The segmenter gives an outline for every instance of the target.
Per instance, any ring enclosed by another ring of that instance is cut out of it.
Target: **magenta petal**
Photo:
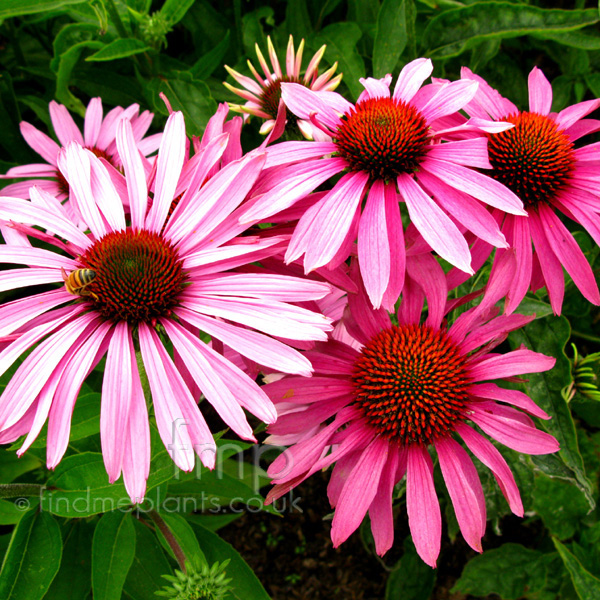
[[[435,446],[439,459],[440,466],[462,534],[466,542],[476,551],[482,552],[481,539],[485,533],[486,517],[486,511],[484,495],[477,471],[466,451],[455,441],[451,438],[437,439]]]
[[[506,313],[510,314],[516,309],[527,292],[531,283],[532,265],[532,244],[529,223],[529,219],[522,217],[512,215],[507,217],[506,227],[513,226],[512,237],[512,245],[515,249],[517,262],[516,267],[515,277],[510,289],[510,295],[507,299],[506,308]]]
[[[530,111],[543,115],[547,115],[550,113],[552,101],[552,89],[551,85],[543,73],[538,67],[534,67],[530,73],[528,78],[529,98],[529,105]]]
[[[571,234],[548,205],[542,204],[538,207],[541,223],[544,227],[549,244],[557,257],[572,278],[574,282],[586,299],[596,305],[600,304],[600,293],[592,270],[586,258]]]
[[[332,142],[318,142],[296,141],[290,141],[277,144],[267,148],[267,159],[264,168],[268,168],[295,162],[302,162],[307,160],[321,157],[332,154],[338,150],[337,145]]]
[[[403,228],[399,206],[398,197],[395,185],[392,183],[385,186],[385,202],[387,231],[387,235],[390,246],[390,272],[389,283],[383,297],[382,304],[388,311],[393,312],[396,303],[404,285],[406,266],[406,253]]]
[[[471,364],[469,370],[472,381],[493,380],[522,374],[543,372],[552,368],[556,362],[555,358],[523,348],[500,355],[487,355],[487,358],[477,359]]]
[[[519,491],[512,473],[506,461],[494,445],[481,435],[462,422],[455,428],[467,446],[480,461],[492,471],[501,490],[507,501],[512,512],[518,516],[523,517],[523,507]]]
[[[410,530],[417,552],[424,562],[435,569],[441,545],[441,516],[439,504],[434,485],[433,476],[433,465],[427,449],[414,444],[407,449],[406,495],[407,499],[407,508]]]
[[[507,403],[522,409],[539,418],[546,419],[552,418],[536,404],[531,398],[521,391],[501,388],[493,383],[472,384],[470,388],[470,393],[480,398],[485,398]]]
[[[427,299],[428,305],[428,315],[425,325],[432,327],[436,330],[440,328],[444,316],[447,297],[447,288],[445,275],[441,266],[435,258],[430,253],[410,257],[407,262],[407,270],[409,275],[422,289]]]
[[[377,491],[382,471],[387,461],[389,449],[389,443],[382,438],[376,438],[363,452],[348,477],[337,502],[332,525],[331,536],[335,548],[343,542],[358,528],[374,498]]]
[[[48,136],[30,124],[24,121],[20,123],[20,129],[21,133],[28,144],[32,148],[45,160],[50,164],[56,166],[57,164],[57,157],[60,146]]]
[[[454,223],[409,175],[398,176],[397,182],[399,190],[406,203],[412,221],[423,237],[433,249],[442,257],[465,272],[473,273],[470,264],[471,257],[468,244]]]
[[[53,126],[57,136],[62,146],[65,147],[71,142],[76,142],[83,147],[85,141],[80,131],[66,107],[52,100],[49,105],[49,111]]]
[[[368,295],[374,308],[379,308],[385,291],[389,283],[390,271],[390,247],[387,230],[385,204],[385,184],[381,181],[377,181],[372,184],[360,221],[358,235],[358,257],[362,278]]]
[[[399,451],[392,448],[387,461],[382,471],[377,492],[369,508],[369,515],[371,523],[371,528],[375,544],[377,555],[382,556],[392,547],[394,538],[393,506],[392,503],[394,486],[396,482],[396,473],[399,462]]]

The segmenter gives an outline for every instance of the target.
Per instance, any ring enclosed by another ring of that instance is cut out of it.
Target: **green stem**
[[[115,26],[120,37],[125,38],[130,37],[122,21],[115,4],[113,0],[106,0],[105,5],[111,19]]]
[[[0,484],[0,498],[28,497],[35,496],[39,496],[45,487],[39,484],[19,484]]]
[[[147,513],[160,531],[173,551],[180,568],[183,573],[186,573],[186,558],[184,552],[166,523],[157,511],[153,509]]]
[[[600,337],[581,332],[573,330],[572,329],[571,334],[574,337],[580,338],[585,340],[593,342],[600,343]]]

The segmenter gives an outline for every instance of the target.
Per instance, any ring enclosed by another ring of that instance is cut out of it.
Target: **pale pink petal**
[[[65,147],[71,142],[76,142],[83,146],[84,142],[82,135],[66,107],[52,100],[49,105],[49,110],[52,123],[57,136],[62,146]]]
[[[529,100],[529,105],[530,111],[543,115],[547,115],[550,113],[552,101],[552,89],[551,85],[543,73],[538,67],[534,67],[530,73],[528,78]]]
[[[495,120],[499,120],[504,118],[510,114],[518,113],[518,108],[511,102],[503,97],[482,78],[474,73],[466,67],[461,67],[461,78],[477,81],[479,84],[478,92],[465,109],[468,114],[483,118],[490,116]]]
[[[186,146],[186,139],[184,119],[182,112],[174,112],[167,121],[158,154],[156,179],[152,206],[146,218],[146,229],[159,233],[164,224],[175,195],[175,191],[184,161]]]
[[[56,166],[51,164],[39,163],[30,164],[14,167],[8,170],[6,174],[0,177],[3,179],[25,177],[56,177],[57,173]],[[10,194],[6,192],[6,187],[2,191],[5,195],[9,196]]]
[[[382,471],[387,461],[389,449],[388,441],[377,437],[363,452],[346,480],[337,503],[332,524],[331,535],[334,547],[338,547],[343,542],[358,528],[377,492]]]
[[[584,117],[595,110],[600,106],[600,99],[594,99],[575,104],[568,107],[559,112],[554,119],[559,128],[567,130]]]
[[[102,103],[101,98],[97,97],[91,99],[86,110],[84,122],[84,139],[85,145],[89,148],[95,146],[100,132],[103,114]]]
[[[294,83],[281,83],[282,98],[287,108],[298,117],[302,119],[309,120],[312,113],[317,113],[319,121],[332,129],[336,129],[340,123],[340,118],[335,109],[331,106],[331,102],[318,93],[314,92],[303,85]],[[344,113],[350,110],[352,106],[350,103],[340,97],[340,104],[344,106]]]
[[[366,203],[360,221],[358,233],[358,257],[362,278],[368,295],[374,308],[380,308],[384,293],[388,286],[391,266],[390,245],[388,239],[385,204],[385,184],[381,181],[375,181],[372,185],[367,197]]]
[[[394,89],[393,98],[397,100],[402,100],[405,102],[410,102],[424,82],[429,77],[433,71],[433,65],[431,59],[419,58],[411,62],[404,66],[399,75]]]
[[[359,97],[357,102],[367,98],[390,98],[390,90],[389,86],[391,82],[391,75],[388,75],[381,79],[371,78],[372,77],[358,79],[365,89],[365,91]]]
[[[127,433],[130,405],[133,392],[132,375],[130,369],[124,369],[122,365],[130,365],[135,354],[129,326],[126,322],[121,321],[116,324],[115,329],[111,337],[107,355],[105,371],[102,388],[102,398],[100,416],[100,430],[103,460],[109,477],[109,482],[113,483],[120,476]]]
[[[428,148],[427,155],[432,158],[453,163],[476,168],[492,169],[488,156],[487,145],[488,141],[486,137],[443,143]]]
[[[424,562],[435,569],[441,545],[441,516],[439,504],[434,485],[433,476],[433,466],[430,456],[426,449],[417,445],[413,445],[407,448],[406,496],[407,500],[407,508],[410,530],[417,552]]]
[[[429,101],[424,105],[420,107],[420,113],[429,123],[444,116],[452,114],[461,109],[475,96],[478,88],[478,83],[473,81],[465,80],[458,80],[451,83],[443,85]]]
[[[116,142],[119,154],[124,168],[128,192],[132,226],[135,229],[143,229],[148,203],[148,191],[145,173],[139,151],[136,145],[131,126],[131,124],[128,120],[124,119],[118,123],[116,135]]]
[[[20,124],[20,131],[28,145],[50,164],[56,166],[57,164],[57,157],[60,146],[48,136],[29,123],[22,121]]]
[[[398,177],[397,182],[399,190],[406,203],[412,221],[423,237],[436,252],[442,257],[465,272],[473,273],[470,264],[471,257],[467,243],[461,233],[450,219],[410,176],[405,174]]]
[[[323,157],[332,154],[338,150],[337,145],[332,142],[318,142],[297,141],[283,142],[267,148],[267,159],[265,164],[265,168],[277,166],[295,162],[302,162],[310,159]]]
[[[440,466],[462,534],[466,542],[476,551],[482,552],[481,539],[485,533],[486,517],[485,501],[482,487],[476,469],[467,453],[456,441],[449,437],[436,440],[435,445],[439,459]]]
[[[105,166],[92,152],[88,152],[91,166],[91,188],[95,199],[104,217],[113,231],[124,231],[126,227],[125,213],[122,200],[117,191]]]

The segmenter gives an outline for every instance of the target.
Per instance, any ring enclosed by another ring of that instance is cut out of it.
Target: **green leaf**
[[[165,581],[162,577],[163,574],[172,575],[173,571],[156,537],[148,527],[135,518],[133,522],[136,538],[136,547],[134,559],[126,579],[123,589],[134,600],[147,600],[154,597],[154,592],[160,589],[165,585]]]
[[[58,64],[56,83],[56,99],[63,104],[69,109],[83,116],[85,115],[85,108],[82,102],[72,94],[69,88],[71,81],[71,75],[73,70],[78,62],[82,52],[89,49],[99,49],[104,46],[103,42],[91,40],[78,43],[73,46],[61,55]]]
[[[344,81],[355,100],[364,89],[358,80],[365,76],[365,68],[363,60],[357,51],[356,46],[362,36],[362,31],[356,23],[350,22],[340,22],[327,26],[314,37],[314,44],[318,45],[327,44],[327,50],[326,54],[328,62],[338,61],[339,69],[344,75]]]
[[[569,573],[580,600],[597,600],[600,596],[600,579],[595,577],[585,569],[573,554],[561,543],[557,539],[553,538],[553,542]]]
[[[181,21],[191,6],[194,4],[195,0],[166,0],[159,12],[160,15],[172,26]]]
[[[579,29],[585,26],[597,23],[600,18],[597,9],[576,10],[545,9],[523,4],[514,4],[506,2],[477,2],[468,6],[445,11],[431,19],[423,34],[422,41],[423,54],[430,57],[446,57],[457,56],[474,43],[483,39],[496,37],[507,38],[548,32],[562,32]]]
[[[73,411],[69,441],[74,441],[88,437],[99,433],[100,429],[100,409],[101,393],[91,392],[81,395],[77,400]],[[42,435],[41,433],[31,447],[45,447],[47,442],[47,433],[45,429]]]
[[[270,600],[269,596],[252,570],[236,550],[216,534],[192,521],[191,525],[209,564],[230,559],[227,569],[227,574],[233,578],[231,585],[236,596],[243,600]]]
[[[410,538],[406,538],[404,542],[404,554],[396,566],[389,575],[386,586],[385,600],[429,600],[432,593],[436,580],[436,571],[428,566],[420,559]]]
[[[92,587],[94,600],[120,600],[124,583],[135,554],[136,538],[131,515],[117,510],[104,514],[98,523],[93,537],[92,550]]]
[[[563,480],[550,478],[544,475],[538,475],[533,493],[533,509],[539,514],[550,531],[560,539],[571,538],[577,530],[581,519],[589,512],[589,505],[583,493],[578,489]]]
[[[216,112],[217,106],[205,82],[193,79],[188,72],[178,72],[174,78],[158,78],[151,81],[147,88],[151,96],[154,110],[163,114],[169,114],[159,95],[160,91],[164,93],[171,103],[173,110],[179,110],[184,113],[187,134],[200,136],[203,132],[209,119]]]
[[[39,600],[43,598],[59,569],[62,555],[62,543],[59,525],[50,514],[39,512],[37,508],[26,513],[14,530],[0,573],[0,599],[5,600]]]
[[[584,50],[600,50],[600,36],[596,34],[589,35],[580,31],[570,31],[568,32],[555,33],[553,32],[544,32],[534,37],[541,39],[546,39],[551,40],[563,45]]]
[[[0,20],[12,17],[29,14],[38,13],[59,9],[65,6],[73,4],[81,3],[81,0],[3,0],[0,4]]]
[[[537,319],[543,318],[553,314],[551,305],[528,293],[524,298],[515,311],[515,313],[526,315],[535,315]]]
[[[14,501],[6,500],[0,500],[0,525],[13,525],[19,522],[25,513],[24,511],[30,507],[29,501],[24,498],[18,498]]]
[[[227,30],[226,34],[222,40],[207,53],[202,56],[190,69],[190,72],[193,78],[203,80],[210,76],[222,63],[230,44],[230,30]]]
[[[570,336],[569,322],[563,317],[549,317],[533,321],[525,327],[510,334],[509,341],[515,347],[523,344],[530,349],[556,358],[556,365],[549,371],[527,375],[527,380],[524,385],[526,393],[544,410],[553,417],[549,420],[542,422],[543,427],[557,439],[560,445],[559,455],[564,464],[571,472],[571,476],[585,495],[592,509],[595,505],[591,484],[585,473],[584,463],[578,447],[577,434],[574,422],[568,406],[561,393],[562,389],[571,382],[570,363],[564,352],[564,348]],[[538,465],[538,458],[542,458],[542,465],[545,457],[532,457],[533,461]]]
[[[527,592],[528,596],[537,590],[543,588],[546,578],[546,565],[541,552],[528,549],[521,545],[512,543],[507,543],[498,548],[487,551],[470,560],[465,566],[460,578],[451,590],[452,593],[461,592],[465,594],[470,594],[480,597],[495,593],[504,600],[515,600],[522,597]]]
[[[92,539],[95,525],[84,520],[71,520],[64,546],[61,566],[44,600],[84,600],[88,598],[91,587],[91,563]]]
[[[129,38],[118,39],[106,45],[97,52],[84,59],[89,62],[109,61],[139,54],[152,49],[142,41],[137,39]]]
[[[309,35],[313,32],[313,28],[308,10],[307,3],[303,0],[288,0],[286,11],[286,23],[289,34],[293,35],[298,44],[300,39]]]
[[[204,554],[201,549],[193,529],[183,517],[177,514],[170,514],[163,511],[160,515],[182,549],[187,560],[198,568],[202,566],[202,564],[206,564],[206,559]],[[177,558],[158,527],[156,530],[162,545],[175,560]]]
[[[50,67],[55,74],[59,70],[60,57],[72,47],[82,42],[91,41],[98,37],[99,29],[97,25],[86,23],[72,23],[63,27],[54,39],[53,46],[54,55],[50,63]],[[48,110],[46,105],[46,111]]]
[[[380,78],[393,72],[406,46],[408,38],[407,33],[407,4],[411,4],[411,0],[384,0],[378,15],[373,54],[373,77]]]

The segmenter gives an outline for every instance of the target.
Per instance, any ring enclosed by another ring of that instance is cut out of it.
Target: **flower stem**
[[[153,509],[147,513],[153,521],[164,537],[172,550],[175,556],[180,568],[183,573],[186,573],[186,558],[184,552],[166,523],[157,511]]]
[[[22,484],[18,483],[16,484],[0,484],[0,498],[24,497],[31,496],[39,496],[45,486],[38,484]]]
[[[574,338],[575,337],[583,339],[589,341],[600,343],[600,337],[581,332],[572,329],[571,334]]]
[[[113,0],[106,0],[105,5],[111,19],[115,26],[120,37],[125,38],[130,37],[122,21],[115,4]]]

